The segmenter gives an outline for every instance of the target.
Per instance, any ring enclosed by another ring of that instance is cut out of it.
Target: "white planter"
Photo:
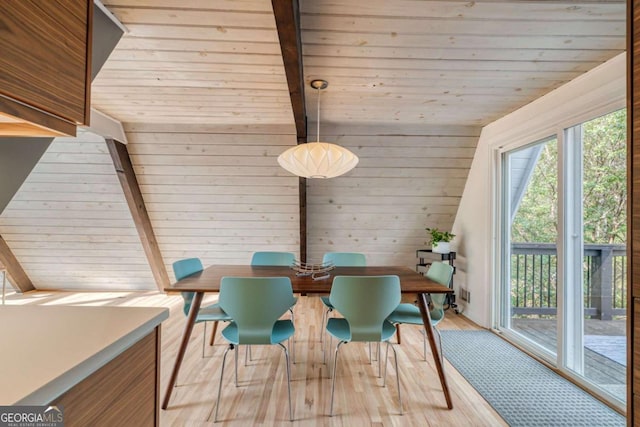
[[[451,252],[450,242],[444,242],[440,241],[442,242],[433,243],[432,246],[432,252],[437,253],[443,254],[447,254]]]

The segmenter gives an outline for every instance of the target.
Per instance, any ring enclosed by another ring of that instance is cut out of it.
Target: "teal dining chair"
[[[424,325],[420,311],[416,305],[408,303],[401,303],[387,319],[398,327],[402,324]],[[424,276],[442,285],[449,286],[453,275],[453,266],[442,262],[433,262]],[[444,303],[447,295],[443,293],[441,294],[431,294],[431,306],[430,311],[431,323],[438,335],[441,359],[442,357],[442,345],[440,333],[436,327],[444,317]],[[423,336],[423,356],[426,361],[426,334],[423,326],[421,329]]]
[[[253,253],[251,263],[252,266],[291,266],[295,260],[295,256],[292,252],[270,251],[259,251]],[[289,310],[293,322],[295,323],[295,317],[293,307],[297,302],[297,298],[294,296],[294,301]],[[245,355],[245,366],[247,358],[251,359],[251,349],[248,345]],[[292,346],[292,355],[293,363],[296,364],[295,353],[295,346]]]
[[[364,254],[352,252],[328,252],[323,255],[322,263],[325,264],[331,263],[336,266],[366,266],[366,258]],[[320,340],[323,353],[323,363],[324,361],[324,344],[323,335],[324,337],[326,323],[330,313],[332,312],[334,308],[330,302],[329,296],[321,296],[321,301],[324,306],[323,314],[321,322],[322,327],[320,330]]]
[[[215,336],[219,321],[231,321],[231,319],[220,307],[218,303],[201,307],[195,320],[196,323],[205,322],[203,335],[202,354],[204,358],[204,353],[206,337],[206,324],[211,321],[214,322],[213,330],[210,341],[210,345],[214,345]],[[204,269],[199,258],[189,258],[176,261],[172,265],[175,276],[177,281],[196,273],[200,272]],[[193,292],[180,292],[183,299],[183,313],[188,316],[195,293]]]
[[[229,342],[229,347],[224,351],[214,422],[217,423],[226,358],[229,350],[235,350],[238,345],[278,345],[284,351],[285,357],[288,387],[290,421],[293,421],[293,410],[291,400],[291,388],[289,354],[287,348],[281,343],[293,337],[295,329],[293,323],[290,319],[278,320],[293,304],[293,295],[291,282],[288,277],[223,277],[221,281],[219,303],[222,309],[234,319],[222,332],[223,338]],[[236,387],[237,385],[237,350],[236,353]]]
[[[329,298],[331,303],[345,318],[328,318],[326,329],[329,334],[338,340],[334,355],[333,372],[330,407],[330,416],[333,416],[335,386],[337,375],[337,366],[339,351],[343,344],[351,342],[386,342],[388,351],[390,340],[395,333],[395,327],[386,319],[401,302],[401,289],[399,277],[392,275],[385,276],[338,276],[334,278]],[[395,356],[395,361],[400,412],[402,415],[402,404],[397,356],[395,348],[391,345]]]
[[[366,259],[365,255],[361,253],[351,252],[328,252],[323,255],[323,263],[327,263],[331,262],[336,266],[366,266]]]
[[[252,256],[251,265],[254,266],[291,266],[295,260],[295,256],[293,253],[287,252],[263,251],[258,252],[254,252]]]

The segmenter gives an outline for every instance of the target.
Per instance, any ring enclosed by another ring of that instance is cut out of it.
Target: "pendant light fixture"
[[[359,160],[357,156],[347,149],[331,143],[324,142],[320,142],[319,134],[320,126],[320,91],[328,86],[327,81],[321,80],[313,80],[310,85],[317,90],[317,137],[316,142],[303,143],[290,148],[278,156],[278,163],[286,170],[298,176],[308,178],[331,178],[339,176],[349,171],[355,167]]]

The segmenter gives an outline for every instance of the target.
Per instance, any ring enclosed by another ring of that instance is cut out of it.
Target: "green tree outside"
[[[626,108],[595,119],[583,124],[583,199],[584,243],[624,244],[626,240],[626,204],[627,200],[626,181]],[[557,165],[558,159],[557,142],[555,138],[545,144],[528,187],[512,224],[512,242],[556,243],[557,235],[558,184],[557,177]]]
[[[626,205],[627,201],[626,170],[627,143],[626,110],[622,109],[582,124],[583,156],[583,228],[585,244],[625,244],[627,228]],[[558,144],[555,138],[546,142],[513,222],[511,232],[511,242],[516,243],[556,243],[558,232]],[[556,296],[555,287],[557,278],[555,257],[544,256],[538,260],[539,272],[532,269],[532,257],[525,268],[522,257],[517,261],[512,258],[512,306],[517,307],[554,307]],[[624,307],[626,289],[622,288],[626,281],[623,261],[614,270],[614,283],[617,288],[615,306]],[[588,298],[589,291],[585,280],[585,298]],[[517,268],[519,280],[515,279]]]

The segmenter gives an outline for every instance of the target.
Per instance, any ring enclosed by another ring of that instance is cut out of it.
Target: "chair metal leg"
[[[295,364],[295,350],[294,339],[292,335],[287,341],[287,345],[291,354],[291,358],[293,363]]]
[[[397,384],[399,396],[400,411],[400,415],[404,414],[403,413],[402,402],[400,392],[399,374],[398,367],[397,353],[393,345],[388,341],[386,343],[387,345],[385,353],[385,370],[383,378],[383,387],[386,387],[387,366],[388,364],[388,350],[390,346],[394,353],[396,373],[397,377]]]
[[[400,373],[398,369],[398,358],[397,353],[393,345],[389,343],[394,353],[395,365],[397,381],[397,385],[399,402],[400,411],[400,415],[403,415],[403,410],[401,394],[400,383]]]
[[[329,335],[329,340],[327,348],[327,351],[331,348],[332,344],[332,337],[333,336]],[[323,353],[323,363],[327,363],[325,361],[325,357],[326,351],[324,355]],[[327,378],[331,378],[330,369],[326,370],[328,371],[329,377]]]
[[[369,361],[371,365],[373,362],[374,361],[378,361],[378,355],[374,352],[372,352],[371,345],[373,343],[369,342],[368,344],[369,348]],[[378,349],[380,348],[376,347],[376,351],[380,350]],[[374,359],[374,355],[376,356]]]
[[[290,347],[291,349],[291,357],[294,364],[296,364],[295,351],[295,339],[293,334],[290,339],[291,341]],[[295,317],[294,312],[292,306],[289,310],[291,315],[291,320],[294,325],[295,325]]]
[[[235,386],[238,387],[238,350],[236,349],[235,353],[234,351],[235,361]]]
[[[377,343],[376,344],[377,348],[377,352],[378,368],[378,378],[380,378],[382,374],[381,359],[380,346],[380,342],[379,342]]]
[[[324,311],[322,319],[322,325],[320,333],[320,338],[321,348],[323,355],[323,364],[327,362],[324,361],[326,360],[325,355],[325,351],[326,337],[325,339],[326,331],[326,327],[328,323],[329,315],[329,313],[333,310],[329,308],[325,311]]]
[[[291,380],[289,355],[287,349],[283,344],[279,343],[277,344],[283,349],[285,356],[286,367],[287,375],[288,389],[289,407],[290,417],[290,421],[293,421],[293,413],[291,395]]]
[[[386,387],[386,381],[388,362],[388,352],[390,343],[387,340],[386,344],[385,357],[385,368],[383,378],[383,387]]]
[[[334,398],[335,386],[336,378],[336,374],[338,355],[339,350],[341,346],[341,345],[345,343],[344,341],[341,341],[337,344],[334,357],[333,373],[332,388],[331,392],[330,409],[330,416],[333,416]]]
[[[218,415],[220,403],[222,385],[226,358],[229,350],[233,350],[235,345],[231,344],[230,344],[228,348],[224,351],[223,357],[221,373],[218,392],[216,408],[214,418],[214,422],[218,422]],[[235,353],[237,354],[237,350]]]

